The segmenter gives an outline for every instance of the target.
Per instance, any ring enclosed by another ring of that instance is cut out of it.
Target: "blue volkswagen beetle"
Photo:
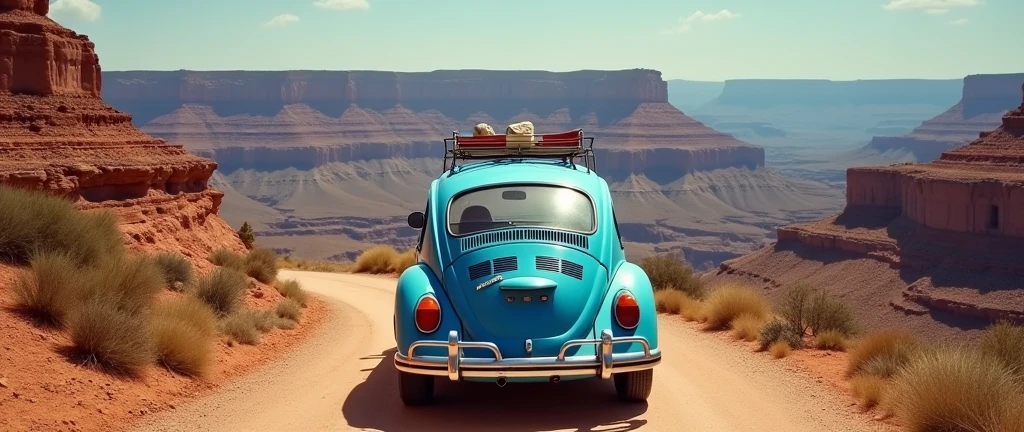
[[[651,281],[641,268],[625,259],[608,184],[593,171],[593,139],[579,130],[556,134],[460,136],[445,139],[444,173],[430,184],[425,211],[409,214],[408,224],[419,231],[418,262],[399,276],[394,311],[394,327],[397,349],[393,362],[399,372],[399,393],[405,405],[420,405],[432,401],[435,379],[494,382],[500,386],[520,382],[550,382],[594,378],[613,381],[618,396],[625,401],[644,402],[651,392],[654,367],[661,362],[655,305]]]

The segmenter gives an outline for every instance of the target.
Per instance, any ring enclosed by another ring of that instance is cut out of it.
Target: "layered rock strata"
[[[21,187],[43,190],[75,200],[82,209],[104,208],[113,209],[120,213],[127,242],[131,244],[152,244],[156,248],[182,248],[198,256],[205,256],[211,246],[241,247],[230,228],[216,216],[223,194],[208,186],[208,182],[217,165],[214,161],[190,154],[180,145],[169,145],[138,130],[132,124],[132,117],[105,104],[101,98],[102,76],[94,45],[85,35],[79,35],[47,18],[48,0],[3,0],[0,4],[0,182]]]

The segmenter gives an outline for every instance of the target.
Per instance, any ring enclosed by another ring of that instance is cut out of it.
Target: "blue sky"
[[[655,68],[667,79],[718,80],[742,78],[820,78],[844,80],[886,78],[959,78],[969,74],[1024,72],[1024,58],[1018,45],[1024,38],[1024,0],[438,0],[51,0],[51,18],[95,40],[103,70],[275,70],[298,69],[423,71],[441,69],[533,69],[554,70]]]

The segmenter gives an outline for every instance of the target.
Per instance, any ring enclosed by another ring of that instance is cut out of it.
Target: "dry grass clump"
[[[705,288],[694,275],[693,270],[682,261],[669,254],[663,254],[644,257],[638,264],[648,276],[655,291],[671,289],[682,291],[692,298],[700,300],[705,297]]]
[[[146,324],[145,314],[134,313],[121,309],[99,297],[94,297],[79,306],[69,318],[68,325],[74,352],[83,358],[83,363],[96,365],[112,372],[128,375],[136,375],[146,366],[154,360],[154,344]]]
[[[144,313],[150,308],[157,294],[164,289],[164,281],[161,269],[149,257],[141,256],[118,255],[102,261],[97,265],[86,269],[81,275],[81,299],[97,299],[107,305],[130,314]]]
[[[766,321],[765,317],[761,317],[748,314],[742,314],[731,322],[732,334],[734,338],[744,340],[748,342],[752,342],[757,340],[759,336],[762,327]]]
[[[216,328],[216,316],[210,307],[196,298],[185,297],[180,299],[162,303],[154,308],[150,317],[149,327],[155,346],[155,353],[157,361],[169,368],[183,374],[191,376],[205,376],[214,356],[213,345]]]
[[[245,256],[242,255],[225,248],[220,248],[213,251],[208,258],[209,261],[215,265],[232,269],[243,272],[246,270],[245,261]]]
[[[74,256],[62,251],[57,252],[43,252],[35,254],[31,259],[29,270],[22,270],[12,286],[16,308],[26,314],[45,324],[62,326],[69,314],[79,302],[80,271]]]
[[[70,200],[38,192],[0,184],[0,253],[0,259],[17,263],[28,263],[35,254],[48,252],[69,254],[77,264],[84,265],[91,264],[105,257],[122,253],[123,245],[116,214],[107,210],[79,211]]]
[[[279,281],[275,283],[275,287],[280,294],[285,297],[293,300],[299,303],[302,307],[306,307],[308,303],[309,294],[301,288],[301,284],[295,280],[286,280],[284,281]]]
[[[177,287],[182,287],[192,282],[193,278],[193,269],[192,265],[185,257],[178,253],[170,252],[162,252],[154,256],[154,261],[161,270],[167,287],[177,290]]]
[[[390,272],[392,268],[392,263],[396,261],[398,255],[394,248],[388,246],[378,245],[367,249],[356,260],[353,271],[357,273],[361,273],[382,274]]]
[[[278,259],[275,253],[269,249],[261,248],[257,248],[248,252],[244,259],[245,274],[261,282],[269,284],[275,280],[278,273],[277,263]]]
[[[301,305],[294,300],[286,298],[279,301],[275,309],[276,316],[279,318],[285,319],[296,322],[299,322],[301,317]]]
[[[859,375],[852,378],[849,383],[852,394],[859,402],[863,408],[868,409],[873,407],[883,402],[889,383],[883,378],[871,375]]]
[[[1020,382],[1024,385],[1024,327],[1015,326],[1006,322],[1000,322],[988,328],[979,345],[980,353],[999,359]]]
[[[849,350],[849,357],[847,371],[848,376],[864,373],[884,377],[889,377],[910,361],[911,355],[918,350],[919,346],[915,338],[908,332],[901,330],[884,330],[866,335],[856,342]]]
[[[240,307],[244,293],[250,283],[245,275],[238,271],[225,267],[219,267],[203,277],[199,278],[191,288],[190,294],[208,304],[220,318],[233,313]]]
[[[835,330],[827,330],[817,334],[814,339],[814,347],[822,350],[839,351],[843,351],[847,350],[848,342],[845,335],[841,331]]]
[[[252,345],[256,345],[259,343],[261,334],[271,330],[276,324],[273,314],[266,311],[257,311],[249,309],[240,309],[223,318],[220,322],[220,332],[225,335],[232,341],[243,344]]]
[[[704,304],[700,301],[686,296],[681,302],[679,315],[685,320],[688,321],[705,322],[707,318],[704,312]]]
[[[998,358],[975,351],[954,347],[942,347],[938,349],[921,351],[893,378],[886,403],[909,431],[1024,431],[1024,416],[1019,415],[1024,403],[1024,398],[1011,373]]]
[[[705,302],[703,312],[706,318],[705,324],[707,329],[721,329],[730,325],[732,321],[744,314],[761,319],[766,319],[770,311],[769,305],[762,295],[754,288],[738,285],[726,285],[716,289],[710,294]]]
[[[802,338],[792,326],[786,321],[776,318],[772,318],[763,324],[760,330],[758,338],[760,342],[759,350],[763,351],[768,349],[774,344],[780,342],[784,342],[792,348],[798,348],[802,346],[803,342]]]
[[[656,306],[656,310],[659,312],[673,314],[680,314],[682,310],[684,302],[691,299],[681,290],[670,289],[655,291],[654,295]]]
[[[410,249],[405,252],[396,256],[391,264],[391,271],[400,275],[407,269],[418,262],[418,256],[415,249]]]
[[[347,273],[351,272],[353,268],[353,263],[342,263],[330,261],[318,260],[308,260],[290,256],[286,256],[278,260],[278,269],[287,269],[307,271],[320,272]]]
[[[774,343],[770,346],[769,350],[772,356],[777,359],[783,358],[787,356],[791,353],[791,349],[790,345],[786,342],[781,340]]]

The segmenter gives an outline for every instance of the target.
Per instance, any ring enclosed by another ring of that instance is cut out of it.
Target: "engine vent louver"
[[[493,261],[493,272],[498,273],[514,271],[518,269],[518,262],[517,257],[513,256],[509,257],[498,258]]]
[[[541,256],[537,256],[535,265],[537,270],[561,273],[579,280],[583,280],[583,267],[579,264],[573,262],[552,257]]]
[[[501,242],[528,240],[533,240],[557,242],[571,245],[582,248],[588,248],[588,238],[583,235],[552,230],[542,229],[515,229],[484,233],[464,238],[461,241],[462,252],[492,243]]]
[[[485,261],[472,265],[468,269],[470,281],[489,276],[492,274],[514,271],[518,269],[518,261],[516,256],[497,258],[493,260],[493,269],[491,260]]]
[[[489,260],[472,265],[468,268],[470,280],[474,280],[488,276],[492,274],[491,265],[491,261]]]

